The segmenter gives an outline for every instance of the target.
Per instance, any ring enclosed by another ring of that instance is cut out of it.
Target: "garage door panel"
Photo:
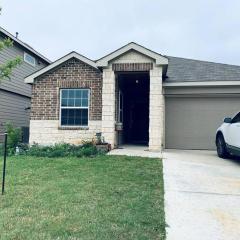
[[[217,128],[222,122],[224,117],[228,116],[232,116],[239,111],[240,107],[240,97],[166,97],[166,122],[165,142],[166,148],[187,149],[215,149],[215,133]]]

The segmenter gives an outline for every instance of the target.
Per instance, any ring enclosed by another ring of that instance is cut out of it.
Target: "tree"
[[[11,74],[14,69],[15,68],[19,65],[20,65],[22,61],[21,57],[17,57],[14,59],[9,60],[5,63],[0,65],[0,81],[6,78],[8,78],[9,79]],[[4,48],[8,48],[12,46],[13,46],[13,41],[9,38],[7,38],[1,41],[0,42],[0,53]],[[2,9],[0,6],[0,15],[1,13]]]

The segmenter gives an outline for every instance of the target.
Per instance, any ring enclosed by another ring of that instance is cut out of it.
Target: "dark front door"
[[[129,118],[126,131],[126,137],[128,142],[131,143],[137,143],[141,144],[142,143],[144,144],[148,142],[148,128],[149,118],[148,120],[149,115],[148,108],[146,105],[147,103],[143,101],[133,101],[130,106],[128,119]]]
[[[149,139],[149,133],[148,135],[149,125],[149,73],[132,73],[120,75],[119,80],[119,88],[123,95],[123,106],[122,110],[123,122],[123,142],[127,144],[147,144]],[[119,109],[119,116],[121,116],[120,111]]]

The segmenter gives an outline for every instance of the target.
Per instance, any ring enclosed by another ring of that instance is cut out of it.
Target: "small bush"
[[[64,143],[62,144],[56,144],[52,146],[41,146],[37,144],[32,145],[26,152],[27,156],[28,155],[39,157],[47,157],[51,158],[58,157],[65,157],[69,156],[78,157],[82,157],[86,156],[88,157],[95,156],[99,154],[102,154],[102,152],[97,150],[96,146],[91,143],[87,142],[79,146]]]
[[[7,150],[9,155],[13,155],[15,153],[16,149],[16,147],[20,144],[22,137],[22,132],[20,128],[15,128],[11,123],[7,123],[5,127],[5,131],[6,131],[8,135],[7,144]]]

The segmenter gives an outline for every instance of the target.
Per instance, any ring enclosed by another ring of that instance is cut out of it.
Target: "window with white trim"
[[[89,96],[90,90],[88,89],[61,89],[60,96],[61,101],[60,108],[60,116],[61,126],[88,126],[89,114]]]
[[[36,64],[36,59],[31,55],[25,52],[24,53],[24,61],[29,64],[33,66],[37,65]]]

